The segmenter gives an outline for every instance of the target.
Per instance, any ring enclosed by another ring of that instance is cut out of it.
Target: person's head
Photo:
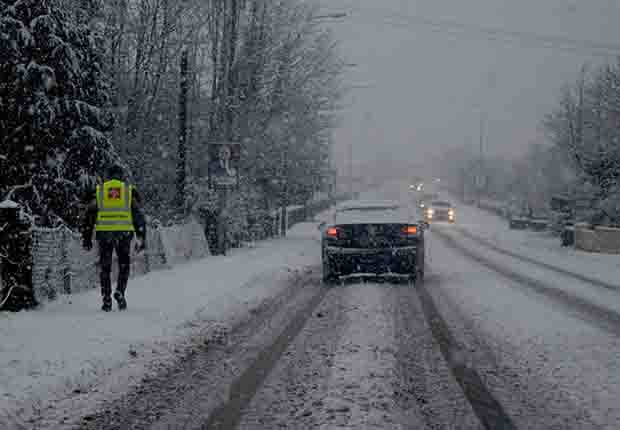
[[[106,175],[107,179],[114,179],[123,180],[125,175],[124,174],[124,169],[118,164],[112,164],[107,170]]]

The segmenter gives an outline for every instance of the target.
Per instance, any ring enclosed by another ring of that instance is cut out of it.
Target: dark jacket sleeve
[[[82,216],[81,231],[82,239],[91,239],[93,234],[94,229],[96,224],[97,216],[97,204],[95,194],[93,193],[91,198],[87,200],[83,215]]]
[[[138,192],[134,189],[132,192],[132,215],[133,223],[136,234],[136,236],[142,240],[146,239],[146,221],[142,207],[142,201],[140,196]]]

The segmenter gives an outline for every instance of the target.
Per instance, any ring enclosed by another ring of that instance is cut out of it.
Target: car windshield
[[[449,202],[441,201],[436,201],[432,203],[432,206],[439,207],[451,207],[451,205]]]

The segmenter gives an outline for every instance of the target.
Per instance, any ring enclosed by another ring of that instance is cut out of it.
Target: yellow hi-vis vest
[[[109,180],[102,184],[97,186],[96,195],[97,205],[98,211],[95,231],[134,231],[132,215],[132,186],[125,183],[119,180]]]

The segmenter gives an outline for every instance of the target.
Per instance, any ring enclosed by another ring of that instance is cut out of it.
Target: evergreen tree
[[[106,109],[109,102],[109,87],[102,71],[103,61],[96,36],[86,25],[76,24],[51,2],[44,0],[0,0],[0,128],[0,196],[16,200],[32,215],[44,224],[65,223],[73,227],[77,222],[80,199],[94,184],[96,176],[110,163],[118,158],[106,134],[113,126],[113,117]]]

